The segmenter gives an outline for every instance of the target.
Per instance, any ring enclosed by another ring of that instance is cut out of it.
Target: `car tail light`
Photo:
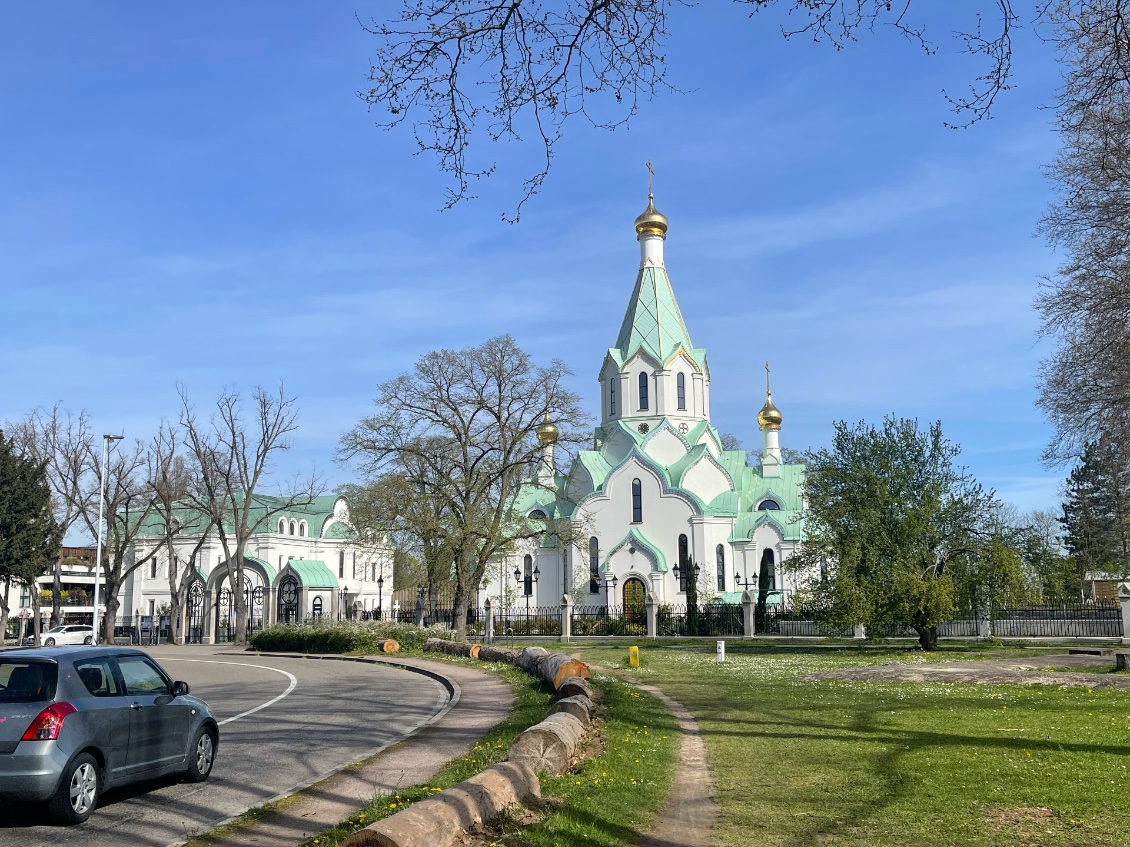
[[[68,702],[62,701],[50,705],[42,710],[36,717],[22,736],[22,741],[56,740],[66,717],[78,710]]]

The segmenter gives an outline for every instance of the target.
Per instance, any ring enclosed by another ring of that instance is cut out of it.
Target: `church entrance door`
[[[646,624],[646,612],[645,608],[646,594],[646,587],[642,580],[636,577],[631,577],[624,582],[622,595],[624,614],[624,618],[629,622]]]

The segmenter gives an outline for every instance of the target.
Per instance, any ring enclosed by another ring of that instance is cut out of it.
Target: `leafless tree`
[[[452,558],[455,587],[454,613],[458,633],[464,635],[468,603],[486,573],[487,563],[504,553],[515,541],[545,532],[511,511],[513,499],[522,484],[528,485],[542,455],[535,430],[550,413],[559,430],[558,445],[566,451],[586,440],[581,427],[586,421],[577,396],[561,384],[569,370],[559,360],[541,368],[507,335],[494,338],[473,349],[432,351],[417,361],[414,369],[380,385],[375,403],[377,411],[342,438],[341,456],[360,459],[363,472],[373,479],[392,470],[415,467],[427,469],[411,480],[451,516],[436,526]]]
[[[448,191],[447,208],[471,196],[471,183],[495,171],[493,162],[472,163],[468,151],[476,135],[495,141],[536,137],[542,150],[539,169],[526,179],[512,220],[517,220],[524,203],[538,191],[547,176],[564,123],[577,116],[600,128],[613,129],[628,122],[648,98],[674,87],[668,82],[665,52],[670,35],[670,13],[675,7],[696,5],[688,0],[402,0],[399,16],[362,25],[379,40],[369,72],[370,87],[359,94],[372,109],[380,109],[379,125],[386,128],[409,123],[419,151],[433,155],[455,186]],[[930,55],[938,49],[912,14],[912,0],[733,0],[755,13],[775,8],[787,12],[784,37],[804,36],[842,49],[878,29],[890,29]],[[1012,32],[1021,23],[1010,0],[978,0],[960,10],[968,26],[954,34],[962,51],[984,60],[985,67],[964,96],[945,95],[958,117],[956,125],[966,126],[988,116],[999,94],[1008,88],[1012,72]]]
[[[1042,317],[1042,333],[1056,343],[1058,349],[1042,363],[1040,405],[1053,424],[1057,433],[1045,456],[1052,462],[1063,462],[1079,455],[1084,445],[1109,435],[1124,441],[1130,430],[1130,2],[1123,0],[1063,0],[1052,7],[1063,68],[1063,85],[1058,99],[1056,119],[1063,146],[1047,173],[1060,194],[1043,219],[1042,228],[1051,243],[1067,254],[1067,260],[1043,286],[1036,303]]]
[[[95,439],[87,412],[83,410],[75,414],[57,404],[49,409],[39,408],[29,413],[25,418],[10,425],[8,431],[25,453],[45,463],[47,477],[52,493],[55,515],[64,537],[77,524],[81,524],[85,512],[97,508],[98,491],[96,461],[92,466],[90,459],[95,450]],[[62,560],[55,563],[53,576],[51,626],[62,624]]]
[[[243,589],[246,548],[252,537],[281,513],[310,504],[322,489],[317,475],[294,479],[280,487],[272,499],[257,498],[270,483],[271,466],[278,453],[290,450],[292,433],[297,430],[297,399],[287,396],[281,384],[276,395],[258,387],[253,391],[250,415],[245,411],[241,394],[231,387],[224,390],[216,402],[214,411],[207,422],[199,418],[183,386],[178,388],[182,403],[180,422],[183,429],[183,442],[192,457],[188,499],[192,506],[209,518],[229,565],[228,582],[236,615],[235,643],[246,643],[249,611]]]
[[[165,422],[161,426],[151,445],[147,478],[153,502],[153,513],[160,525],[163,537],[161,545],[168,553],[167,575],[170,598],[171,642],[184,643],[184,619],[183,610],[196,568],[196,556],[210,537],[211,521],[207,514],[191,507],[188,499],[191,474],[184,457],[180,455],[181,435],[173,425]],[[177,541],[185,538],[192,539],[188,555],[182,560]]]
[[[135,541],[143,532],[154,510],[152,494],[146,479],[146,470],[150,461],[148,446],[139,439],[130,447],[121,447],[121,441],[109,446],[104,486],[106,527],[102,556],[102,584],[105,601],[105,613],[102,620],[103,632],[99,637],[106,643],[112,643],[115,623],[120,605],[119,591],[132,573],[158,555],[160,545],[138,558]],[[92,503],[81,512],[82,521],[93,538],[98,538],[98,504],[96,495]],[[102,484],[99,447],[91,443],[87,463],[94,468],[96,485]]]

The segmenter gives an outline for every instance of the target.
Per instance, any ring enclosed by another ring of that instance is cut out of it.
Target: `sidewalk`
[[[357,767],[350,767],[293,795],[285,809],[267,814],[253,821],[240,825],[217,837],[206,835],[209,844],[218,847],[293,847],[313,835],[347,818],[378,794],[393,793],[401,787],[425,783],[448,761],[468,751],[477,740],[508,717],[513,703],[513,692],[505,682],[483,671],[451,664],[391,656],[341,657],[318,656],[323,660],[363,658],[426,671],[446,678],[454,685],[458,700],[442,717],[412,737],[372,757]],[[187,843],[179,840],[169,847]]]

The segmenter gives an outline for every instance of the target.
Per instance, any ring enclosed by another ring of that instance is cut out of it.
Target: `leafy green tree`
[[[487,563],[506,553],[516,540],[533,537],[547,531],[544,525],[535,526],[511,512],[512,501],[522,485],[531,483],[543,452],[535,433],[550,413],[559,431],[558,448],[582,443],[586,436],[579,425],[587,421],[576,395],[561,384],[570,371],[558,360],[542,368],[506,334],[469,349],[432,351],[419,359],[413,370],[383,383],[378,389],[375,412],[342,437],[341,456],[361,460],[363,473],[373,482],[385,475],[408,472],[413,483],[422,487],[426,502],[444,508],[444,519],[436,524],[451,555],[455,594],[454,610],[457,632],[464,635],[467,606],[486,573]]]
[[[37,578],[49,572],[58,560],[62,536],[61,527],[54,517],[51,491],[47,478],[46,463],[21,454],[14,442],[0,431],[0,580],[4,589],[0,594],[0,633],[6,632],[10,610],[7,605],[8,590],[13,583],[25,586],[35,595]],[[34,622],[38,639],[39,618],[37,613]]]
[[[826,563],[831,584],[832,617],[842,623],[899,624],[914,627],[923,650],[936,648],[938,624],[953,615],[958,588],[954,577],[969,570],[970,558],[984,554],[991,534],[985,520],[994,499],[963,469],[953,464],[961,449],[943,437],[940,422],[921,432],[916,421],[887,417],[881,426],[836,422],[831,447],[806,453],[806,543],[802,552],[791,560],[792,566],[814,571],[822,558]]]
[[[1064,545],[1075,561],[1081,582],[1087,571],[1114,574],[1121,577],[1130,574],[1130,470],[1123,452],[1113,439],[1104,437],[1086,446],[1080,462],[1072,471],[1066,483],[1062,521]]]

